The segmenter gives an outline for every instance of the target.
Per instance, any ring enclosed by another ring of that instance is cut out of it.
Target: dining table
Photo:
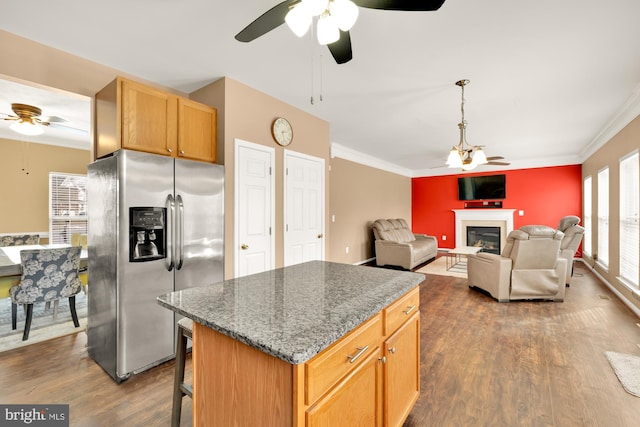
[[[9,297],[9,289],[20,281],[22,273],[22,267],[20,257],[20,251],[25,250],[40,249],[69,247],[69,244],[40,244],[36,245],[25,245],[0,247],[0,298],[5,298]],[[81,252],[80,269],[80,278],[85,286],[87,283],[87,275],[86,271],[88,254],[87,249],[83,248]]]

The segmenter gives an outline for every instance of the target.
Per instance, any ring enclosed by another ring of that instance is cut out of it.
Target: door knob
[[[241,247],[242,250],[246,250],[250,247],[246,244],[242,244]]]
[[[317,235],[318,240],[319,239],[323,238],[323,234],[321,233]]]

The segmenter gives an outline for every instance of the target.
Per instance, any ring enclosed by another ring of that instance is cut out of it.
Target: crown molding
[[[640,82],[632,92],[625,102],[601,130],[580,153],[580,163],[582,163],[590,157],[599,149],[608,142],[634,119],[640,115]]]
[[[413,177],[413,172],[412,170],[400,167],[394,164],[346,147],[337,143],[331,143],[331,158],[337,157],[357,163],[400,175],[408,177]]]

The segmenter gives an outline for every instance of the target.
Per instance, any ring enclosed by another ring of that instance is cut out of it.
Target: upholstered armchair
[[[372,227],[375,239],[376,265],[381,266],[387,265],[398,266],[409,270],[437,256],[437,241],[435,237],[422,234],[414,234],[407,223],[404,219],[379,219],[374,222]]]
[[[565,293],[565,281],[567,264],[566,259],[560,257],[560,246],[564,233],[550,227],[538,225],[530,225],[521,227],[509,233],[502,255],[481,252],[473,255],[468,255],[468,282],[470,287],[479,288],[486,291],[500,302],[506,302],[510,300],[545,299],[563,302]]]
[[[560,256],[567,260],[566,286],[570,285],[573,272],[573,267],[574,257],[583,238],[585,229],[579,225],[580,218],[576,216],[567,216],[562,218],[557,228],[560,231],[564,233],[560,249]]]
[[[12,246],[31,245],[39,245],[39,234],[33,235],[0,235],[0,247]]]
[[[68,298],[71,314],[75,327],[80,327],[75,307],[75,296],[81,289],[81,282],[78,276],[80,261],[81,246],[64,248],[25,250],[20,252],[22,271],[21,281],[10,289],[10,294],[12,306],[12,330],[17,329],[17,305],[26,305],[26,317],[23,335],[23,341],[28,339],[33,315],[33,307],[34,303],[55,301],[64,298]]]

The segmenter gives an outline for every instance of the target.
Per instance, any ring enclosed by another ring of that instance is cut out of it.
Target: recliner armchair
[[[419,265],[437,256],[437,241],[435,237],[422,234],[414,234],[404,219],[379,219],[374,222],[372,227],[375,239],[375,245],[376,265],[381,266],[388,265],[399,266],[405,269],[410,270]]]
[[[560,256],[560,246],[564,233],[547,226],[535,225],[521,227],[509,233],[505,247],[501,255],[481,252],[477,254],[468,255],[468,282],[470,287],[479,288],[486,291],[500,302],[506,302],[511,300],[548,299],[556,301],[563,301],[565,293],[565,281],[567,265],[566,259]]]
[[[583,238],[585,228],[579,225],[580,218],[576,216],[571,215],[562,218],[557,228],[560,231],[564,233],[564,237],[562,240],[560,250],[560,255],[567,260],[566,286],[570,285],[573,273],[573,267],[574,257]]]

